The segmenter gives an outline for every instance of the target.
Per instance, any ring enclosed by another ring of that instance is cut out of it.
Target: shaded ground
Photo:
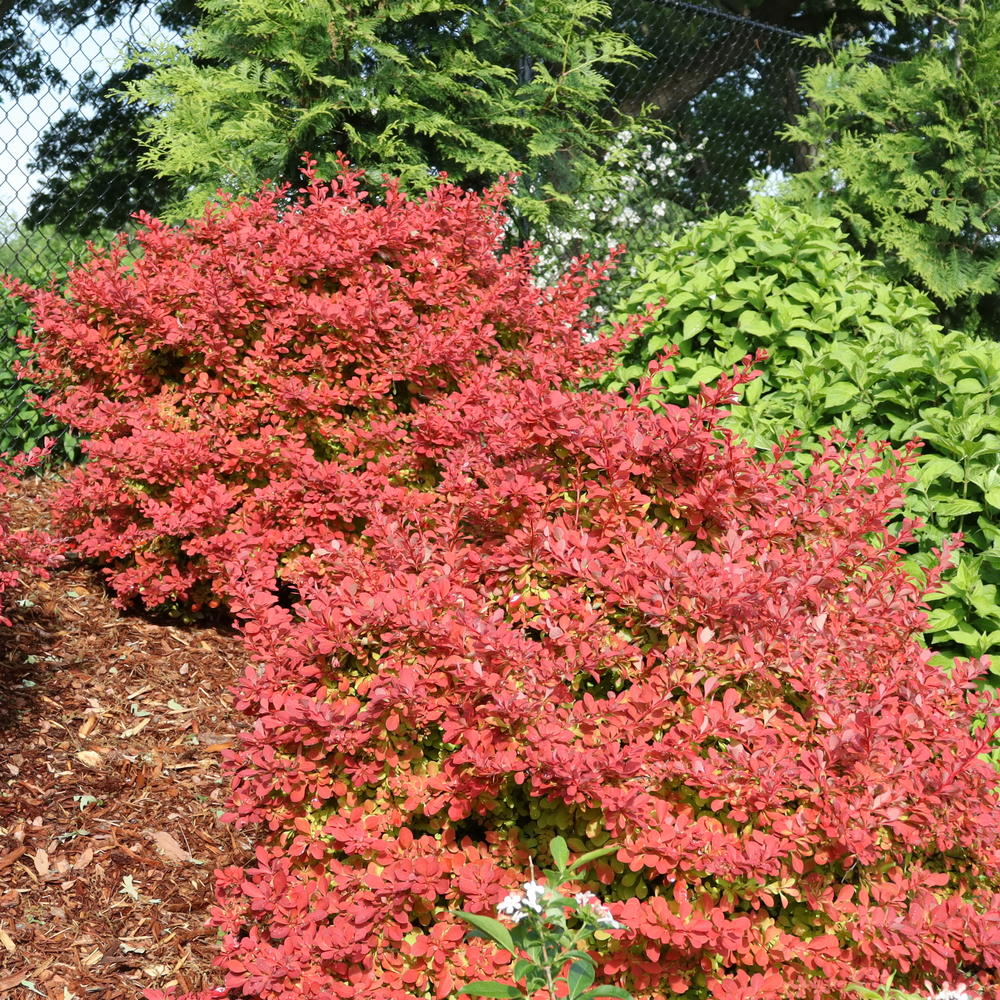
[[[218,949],[215,933],[202,928],[213,899],[214,868],[246,860],[250,841],[217,821],[227,793],[219,771],[220,753],[242,724],[227,690],[247,662],[239,638],[221,629],[158,623],[116,611],[94,572],[72,565],[14,595],[26,601],[7,610],[14,627],[0,632],[0,998],[135,998],[144,987],[176,984],[185,990],[220,982],[210,963]],[[14,527],[45,524],[40,499],[48,487],[35,481],[20,485],[13,494]]]

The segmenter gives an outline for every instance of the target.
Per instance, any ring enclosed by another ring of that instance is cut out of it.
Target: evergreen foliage
[[[907,0],[903,3],[844,0],[717,0],[704,6],[721,8],[721,18],[690,17],[649,0],[616,0],[604,27],[628,36],[649,57],[634,65],[605,65],[600,68],[612,83],[614,101],[603,114],[608,118],[664,97],[679,110],[663,117],[686,152],[697,149],[695,161],[674,179],[662,178],[651,204],[660,205],[663,193],[689,211],[730,208],[742,201],[753,169],[796,169],[789,144],[774,141],[774,131],[799,110],[798,90],[785,45],[772,57],[760,32],[741,25],[743,15],[778,28],[813,34],[825,28],[835,16],[839,39],[874,36],[875,52],[887,58],[906,58],[927,45],[935,21],[928,16],[937,5]],[[76,106],[54,122],[41,139],[31,167],[45,178],[31,199],[28,223],[33,227],[46,224],[70,225],[85,233],[125,227],[135,207],[160,215],[174,201],[172,176],[159,176],[155,159],[138,169],[139,125],[150,109],[141,102],[123,106],[118,98],[123,87],[145,76],[151,69],[140,56],[127,67],[117,66],[105,77],[88,72],[73,94]],[[30,22],[74,27],[86,22],[110,26],[122,17],[123,5],[119,0],[27,0],[13,7],[0,1],[0,89],[16,95],[66,85],[31,42]],[[161,0],[153,12],[167,31],[188,32],[210,15],[194,0]],[[523,49],[508,38],[494,46],[507,73],[524,72]],[[499,21],[504,30],[520,28],[506,17]],[[406,44],[399,46],[409,59],[414,54]],[[424,13],[424,23],[438,15]]]
[[[876,65],[868,61],[869,46],[856,42],[830,54],[830,61],[805,71],[809,111],[786,135],[812,148],[813,169],[792,179],[785,194],[791,201],[843,219],[857,248],[884,261],[892,279],[909,281],[928,292],[936,302],[941,320],[948,326],[1000,337],[997,284],[1000,273],[1000,249],[996,237],[1000,222],[1000,152],[997,131],[1000,121],[1000,13],[994,4],[977,0],[950,11],[942,7],[936,35],[925,51],[893,65]]]
[[[614,173],[601,168],[602,153],[631,122],[605,116],[609,86],[601,67],[640,60],[642,51],[624,36],[599,26],[609,9],[599,0],[496,0],[475,6],[449,0],[396,0],[350,4],[336,0],[207,0],[204,20],[187,38],[187,51],[166,47],[145,55],[156,66],[152,74],[125,87],[130,99],[152,111],[143,128],[148,151],[141,164],[175,180],[186,193],[179,214],[190,214],[220,187],[239,192],[253,191],[263,179],[294,180],[304,150],[315,156],[321,172],[335,171],[338,153],[369,171],[375,183],[383,172],[399,179],[404,189],[423,191],[442,175],[468,188],[481,188],[506,172],[524,173],[512,203],[529,224],[543,224],[573,211],[575,197],[614,184]]]

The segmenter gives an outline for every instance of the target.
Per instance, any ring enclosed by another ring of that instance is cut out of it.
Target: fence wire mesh
[[[150,177],[135,169],[135,114],[108,97],[121,78],[121,56],[130,47],[164,35],[164,24],[152,5],[133,7],[103,3],[91,5],[82,24],[79,5],[19,3],[4,11],[0,0],[0,50],[7,72],[0,71],[0,271],[38,286],[65,275],[67,261],[85,252],[87,241],[107,238],[124,225],[153,189]],[[42,443],[47,436],[56,439],[56,459],[79,459],[79,444],[72,434],[43,415],[26,399],[33,387],[17,379],[15,363],[23,358],[15,342],[16,333],[30,324],[30,313],[20,302],[0,290],[0,452],[18,452]]]
[[[745,202],[755,175],[789,173],[804,165],[803,151],[777,137],[778,130],[800,111],[800,69],[817,55],[794,33],[683,0],[612,0],[610,26],[630,36],[649,56],[635,67],[611,69],[613,111],[649,118],[666,128],[662,136],[650,142],[623,131],[609,164],[624,173],[623,195],[581,204],[580,221],[571,231],[540,233],[549,249],[544,263],[554,270],[580,251],[601,254],[622,240],[632,256],[661,242],[686,222],[722,210],[735,210]],[[136,167],[138,112],[111,97],[126,78],[145,71],[140,67],[124,71],[122,54],[157,37],[173,38],[198,16],[191,0],[124,8],[115,0],[84,8],[67,0],[30,0],[11,5],[0,2],[0,102],[0,270],[36,284],[63,273],[66,261],[84,251],[87,239],[102,240],[128,225],[132,212],[163,203],[167,183]],[[60,458],[79,458],[76,438],[46,419],[24,399],[28,388],[14,373],[16,330],[31,321],[23,307],[0,291],[0,451],[27,450],[48,435],[59,438]]]
[[[756,173],[789,172],[804,166],[803,151],[778,137],[778,131],[800,112],[800,73],[805,63],[816,60],[816,51],[800,44],[804,36],[729,13],[676,0],[620,0],[613,4],[612,26],[630,36],[649,56],[633,69],[617,68],[610,70],[616,106],[625,113],[639,115],[645,106],[674,132],[678,146],[691,156],[666,187],[672,200],[694,215],[733,210],[746,201],[748,184]]]

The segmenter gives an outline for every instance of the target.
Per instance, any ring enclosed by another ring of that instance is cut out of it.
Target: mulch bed
[[[143,988],[176,985],[183,991],[221,983],[211,964],[219,949],[217,933],[203,928],[213,897],[214,868],[248,861],[251,839],[218,821],[228,791],[220,770],[220,753],[244,726],[228,690],[248,661],[238,636],[225,626],[187,626],[115,610],[98,572],[70,562],[47,581],[32,580],[4,601],[13,628],[0,627],[0,997],[70,1000],[94,996],[107,1000],[139,997]],[[15,487],[10,495],[15,527],[44,526],[47,483],[32,479]]]

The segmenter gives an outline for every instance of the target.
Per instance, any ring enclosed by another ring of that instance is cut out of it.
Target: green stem
[[[542,966],[544,970],[549,991],[550,1000],[556,1000],[555,984],[551,965],[552,961],[549,957],[548,949],[543,936],[541,943],[543,962]]]

